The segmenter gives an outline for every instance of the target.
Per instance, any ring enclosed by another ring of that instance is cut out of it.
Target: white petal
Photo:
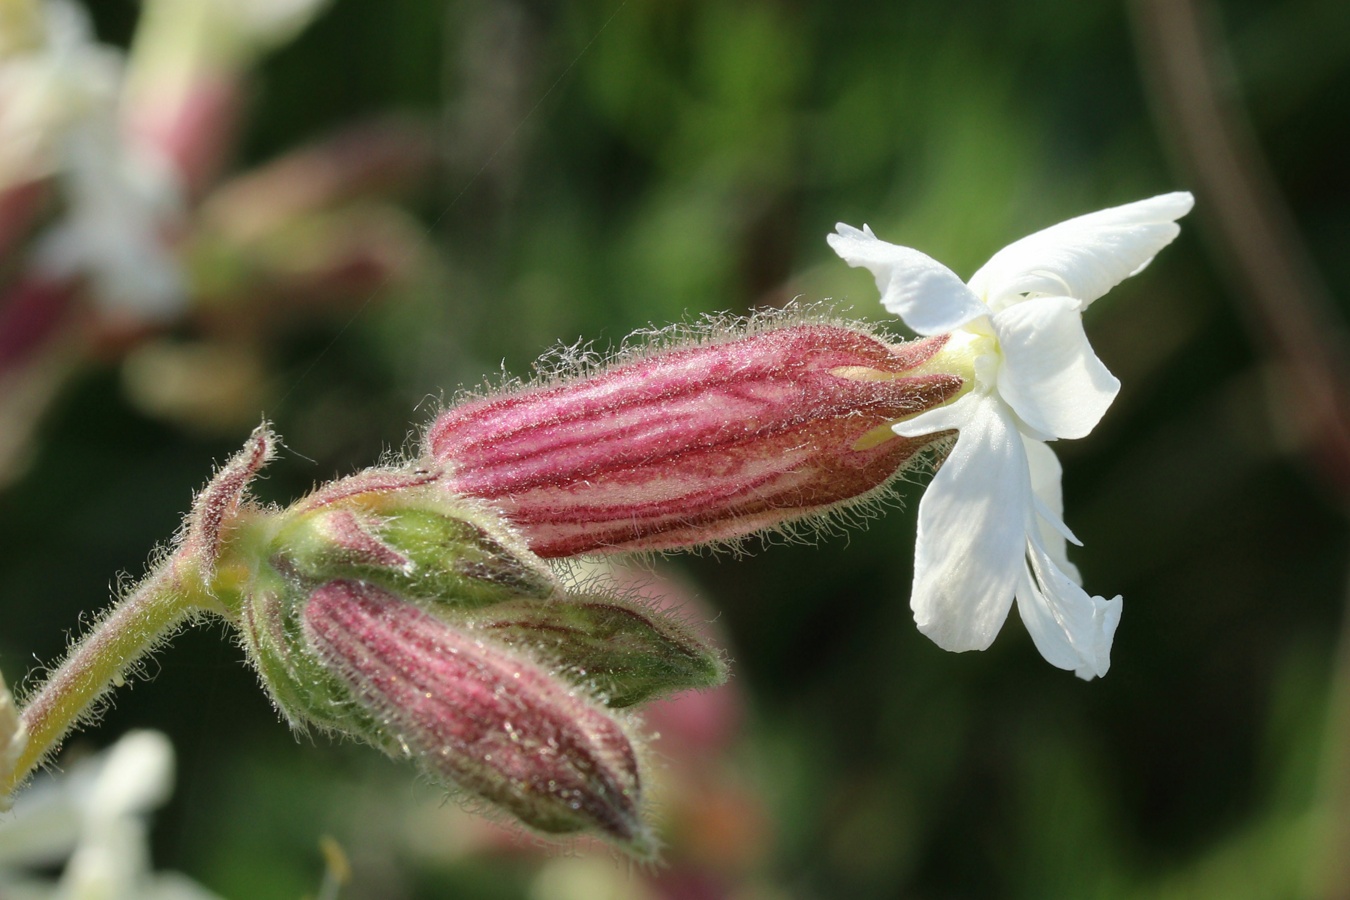
[[[1015,422],[995,396],[972,394],[940,412],[963,409],[967,412],[955,445],[923,496],[919,506],[914,579],[911,602],[919,629],[946,650],[961,651],[987,648],[1003,624],[1010,607],[1024,559],[1031,490],[1027,460]]]
[[[892,430],[898,435],[911,438],[934,435],[940,432],[962,429],[977,413],[976,409],[981,403],[998,402],[998,398],[986,391],[975,390],[963,396],[953,403],[926,411],[918,415],[892,425]]]
[[[863,231],[839,222],[836,234],[827,235],[827,242],[849,266],[866,268],[874,274],[884,308],[902,319],[912,329],[923,336],[948,332],[990,312],[955,273],[932,258],[916,250],[880,241],[865,225]]]
[[[1071,219],[1021,239],[999,251],[970,279],[970,287],[996,312],[1025,294],[1066,295],[1090,303],[1143,267],[1180,232],[1174,221],[1189,212],[1194,202],[1191,194],[1179,191]]]
[[[1019,582],[1017,597],[1019,612],[1037,648],[1045,659],[1057,667],[1072,670],[1083,679],[1105,676],[1110,666],[1110,650],[1122,607],[1122,599],[1118,596],[1109,600],[1096,596],[1090,596],[1056,567],[1034,539],[1029,548],[1030,571],[1024,573]]]
[[[245,36],[260,43],[278,44],[291,40],[329,0],[215,0],[210,5],[216,7],[219,15],[224,17],[225,23],[238,29]]]
[[[998,392],[1029,426],[1044,435],[1057,438],[1077,438],[1088,434],[1101,418],[1119,391],[1120,384],[1095,354],[1084,332],[1077,301],[1068,297],[1041,297],[1008,307],[992,318],[1004,358],[998,377]]]
[[[19,757],[27,744],[27,732],[12,696],[7,687],[2,674],[0,674],[0,780],[7,780],[14,771]],[[9,809],[9,797],[0,791],[0,813]]]
[[[222,900],[218,895],[210,891],[183,875],[175,872],[164,872],[155,874],[147,892],[145,900]],[[336,891],[329,893],[321,893],[320,896],[336,896]]]
[[[53,782],[52,778],[39,776],[31,787],[20,793],[14,804],[14,811],[0,818],[0,872],[15,866],[52,866],[67,857],[78,843],[82,822],[76,800],[63,784]]]
[[[1017,607],[1020,616],[1037,649],[1045,659],[1055,667],[1072,671],[1080,666],[1080,657],[1040,589],[1034,581],[1028,569],[1025,566],[1017,587]]]
[[[142,897],[143,885],[150,868],[147,825],[139,819],[131,818],[88,829],[63,871],[55,896],[65,898],[121,898]]]
[[[90,818],[104,821],[146,811],[163,803],[171,793],[173,776],[173,749],[166,735],[156,731],[143,730],[130,732],[118,741],[107,753],[105,762],[85,811]]]
[[[1074,582],[1081,585],[1081,577],[1077,568],[1067,558],[1066,546],[1068,541],[1081,544],[1063,524],[1062,468],[1053,450],[1045,443],[1024,437],[1024,444],[1028,459],[1032,488],[1036,498],[1044,508],[1039,518],[1039,533],[1046,552],[1054,563],[1059,568]]]
[[[127,153],[111,116],[85,121],[68,135],[64,143],[66,162],[64,174],[70,204],[65,221],[40,240],[36,251],[38,267],[54,275],[91,275],[95,298],[109,311],[133,315],[139,319],[164,321],[180,313],[185,302],[184,274],[162,235],[180,212],[178,190],[167,174],[148,161]]]

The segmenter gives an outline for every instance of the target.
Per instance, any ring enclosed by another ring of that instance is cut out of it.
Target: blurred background
[[[236,22],[213,0],[99,0],[86,9],[98,43],[129,53],[124,72],[88,82],[118,94],[116,129],[68,125],[132,150],[12,161],[0,200],[0,667],[12,684],[64,644],[175,529],[194,492],[265,416],[287,441],[258,492],[280,502],[398,450],[456,391],[521,375],[558,343],[608,347],[638,328],[807,299],[891,328],[868,275],[834,258],[823,238],[841,219],[923,250],[967,276],[1005,243],[1068,217],[1167,191],[1193,189],[1198,208],[1153,266],[1092,307],[1086,330],[1125,388],[1090,439],[1061,445],[1068,522],[1087,546],[1073,554],[1091,591],[1126,597],[1109,676],[1088,684],[1043,662],[1015,615],[987,653],[947,655],[915,631],[908,607],[916,498],[850,535],[758,549],[747,558],[700,556],[649,560],[647,573],[713,623],[734,662],[730,686],[653,709],[665,868],[635,868],[583,842],[560,851],[465,814],[436,787],[366,748],[294,737],[277,718],[231,637],[215,626],[183,633],[66,753],[89,754],[132,727],[164,729],[178,752],[176,793],[155,819],[153,859],[229,899],[313,897],[325,871],[320,839],[335,839],[352,864],[343,898],[609,898],[1350,897],[1350,642],[1346,635],[1350,407],[1343,334],[1350,307],[1350,5],[1340,0],[1138,0],[1134,2],[824,3],[783,0],[436,0],[239,3]]]

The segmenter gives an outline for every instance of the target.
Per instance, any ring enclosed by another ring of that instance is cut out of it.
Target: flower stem
[[[115,603],[69,653],[64,662],[27,699],[20,716],[28,739],[11,773],[0,772],[0,798],[12,792],[92,710],[108,689],[121,685],[124,673],[163,641],[186,620],[207,609],[219,609],[219,605],[195,572],[190,574],[172,558],[143,581],[135,591]]]

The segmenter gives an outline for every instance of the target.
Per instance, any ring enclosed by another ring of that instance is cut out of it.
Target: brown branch
[[[1343,509],[1350,511],[1350,339],[1329,293],[1299,235],[1291,212],[1280,193],[1245,112],[1235,98],[1221,90],[1220,67],[1229,65],[1211,7],[1202,0],[1136,0],[1132,3],[1141,63],[1162,132],[1172,140],[1181,162],[1195,180],[1207,226],[1232,278],[1255,343],[1286,370],[1292,390],[1288,400],[1301,421],[1305,450],[1325,480],[1339,493]],[[1315,897],[1350,898],[1350,728],[1350,597],[1348,593],[1328,707],[1322,792],[1316,812],[1324,816],[1320,865],[1305,884]]]
[[[1203,221],[1234,282],[1235,296],[1242,302],[1253,341],[1278,361],[1290,377],[1291,401],[1303,431],[1304,446],[1323,477],[1339,492],[1344,506],[1350,506],[1350,344],[1343,321],[1303,242],[1241,104],[1222,88],[1221,74],[1228,66],[1214,18],[1204,0],[1135,0],[1133,7],[1141,64],[1163,135],[1171,141],[1183,167],[1195,181]]]

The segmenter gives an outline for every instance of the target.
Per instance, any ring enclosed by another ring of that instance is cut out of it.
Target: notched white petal
[[[1175,192],[1084,215],[1039,231],[1000,250],[971,278],[970,288],[996,312],[1019,301],[1023,295],[1065,295],[1090,303],[1142,268],[1180,232],[1174,221],[1190,211],[1194,202],[1189,192]]]
[[[1011,306],[992,317],[1004,357],[998,378],[998,392],[1028,425],[1045,435],[1061,438],[1082,438],[1095,427],[1119,391],[1120,383],[1094,353],[1083,328],[1077,300],[1067,297],[1041,297]]]
[[[885,308],[902,319],[911,329],[922,335],[933,335],[951,331],[975,319],[988,314],[988,310],[955,273],[932,258],[916,250],[878,240],[866,226],[861,230],[839,223],[836,234],[827,236],[827,242],[849,266],[867,268],[874,276]]]
[[[995,396],[970,395],[943,412],[957,410],[965,413],[956,444],[924,494],[919,506],[912,605],[919,629],[941,647],[953,651],[987,649],[1002,626],[1012,602],[1024,554],[1031,489],[1024,448],[1014,422]]]
[[[1045,660],[1057,668],[1073,671],[1080,666],[1080,657],[1063,625],[1056,617],[1054,611],[1031,575],[1029,568],[1024,566],[1018,582],[1016,597],[1018,612],[1037,649]]]
[[[1060,668],[1071,670],[1085,680],[1104,676],[1109,671],[1111,646],[1120,617],[1123,602],[1120,596],[1107,600],[1099,596],[1090,596],[1054,564],[1037,538],[1033,537],[1029,543],[1025,571],[1018,584],[1017,600],[1019,613],[1037,648],[1048,662]]]
[[[958,401],[891,426],[907,438],[957,431],[952,450],[920,502],[912,604],[919,629],[946,650],[986,649],[1000,629],[1014,597],[1033,640],[1047,661],[1089,679],[1106,673],[1123,601],[1087,595],[1065,550],[1076,539],[1062,520],[1061,468],[1045,440],[1086,436],[1101,418],[1121,387],[1089,345],[1081,320],[1081,310],[1120,281],[1144,268],[1180,231],[1175,221],[1193,208],[1191,194],[1178,192],[1077,217],[1017,241],[995,255],[964,287],[952,271],[921,252],[880,241],[870,230],[841,225],[828,242],[847,263],[873,272],[885,307],[926,336],[957,330],[983,342],[970,363],[975,373],[973,389]]]

